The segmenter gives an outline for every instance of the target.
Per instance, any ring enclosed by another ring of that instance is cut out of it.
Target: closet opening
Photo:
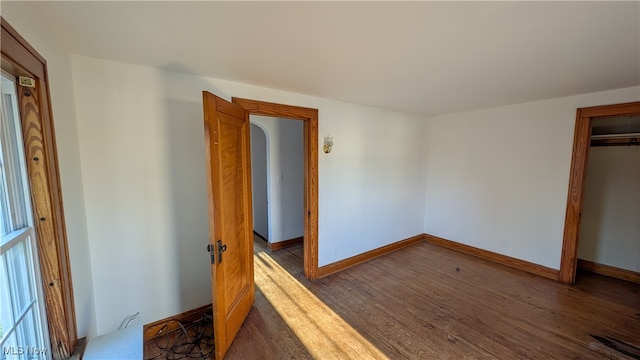
[[[579,233],[577,270],[580,277],[580,270],[592,272],[624,280],[640,283],[640,198],[640,142],[640,115],[614,117],[596,117],[592,119],[591,139],[585,179],[584,198]]]
[[[577,114],[573,148],[562,253],[559,275],[559,281],[570,284],[575,283],[577,268],[599,273],[633,282],[640,282],[640,226],[637,220],[640,216],[640,148],[637,144],[640,139],[640,101],[631,103],[611,105],[577,109]]]

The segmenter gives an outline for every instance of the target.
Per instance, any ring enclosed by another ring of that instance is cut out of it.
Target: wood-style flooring
[[[588,273],[580,274],[576,285],[569,286],[423,242],[400,250],[314,282],[305,279],[303,273],[302,245],[272,253],[265,246],[263,241],[256,240],[256,304],[229,351],[226,359],[248,359],[363,358],[362,348],[354,347],[352,353],[338,351],[324,340],[333,337],[331,333],[322,334],[323,325],[307,323],[298,316],[299,309],[278,309],[279,305],[270,303],[261,287],[294,280],[307,290],[310,298],[295,299],[315,303],[315,298],[326,305],[328,316],[336,316],[380,353],[370,356],[400,359],[640,359],[640,285]],[[339,341],[347,335],[341,330],[327,325]],[[259,258],[274,259],[286,272]],[[289,313],[299,317],[293,325],[286,322]],[[272,278],[264,277],[263,270],[271,274]],[[315,336],[309,328],[320,331]],[[320,348],[312,348],[315,340]]]
[[[256,303],[228,352],[226,359],[540,359],[640,359],[640,285],[589,273],[579,274],[577,284],[569,286],[423,242],[397,251],[314,282],[304,279],[302,245],[272,253],[259,238],[255,240]]]

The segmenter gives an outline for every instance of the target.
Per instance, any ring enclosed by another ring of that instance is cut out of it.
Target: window
[[[2,109],[0,123],[0,255],[0,359],[50,359],[51,353],[46,334],[46,326],[41,282],[38,269],[37,253],[29,193],[15,83],[11,76],[3,73],[1,81]]]
[[[0,218],[2,241],[3,267],[1,296],[7,295],[11,303],[6,306],[4,296],[0,307],[5,306],[8,310],[2,314],[3,334],[9,336],[6,341],[17,341],[19,337],[38,343],[31,348],[14,348],[13,352],[26,354],[6,354],[0,348],[0,353],[8,359],[20,359],[35,355],[40,337],[51,345],[48,352],[53,359],[65,359],[70,357],[78,344],[68,250],[61,194],[53,121],[51,113],[46,61],[27,41],[0,16],[1,28],[0,44],[2,72],[7,80],[16,84],[9,87],[9,97],[1,96],[8,102],[1,109],[17,109],[6,112],[8,126],[2,125],[2,132],[15,135],[12,140],[2,140],[2,159],[7,168],[18,169],[13,172],[5,171],[2,176],[0,203],[4,212]],[[15,167],[10,164],[20,158],[24,158],[23,165]],[[15,80],[19,77],[29,78],[25,86]],[[39,327],[41,334],[30,330],[31,323]],[[44,304],[45,312],[40,312],[38,304]],[[31,204],[25,202],[18,199],[31,199]],[[25,254],[24,261],[18,259],[20,254]],[[38,283],[38,277],[42,278],[42,287]],[[37,325],[45,322],[46,313],[46,326]]]

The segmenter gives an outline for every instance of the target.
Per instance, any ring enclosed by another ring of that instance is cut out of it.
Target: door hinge
[[[212,244],[208,244],[207,246],[207,250],[210,254],[211,260],[211,264],[215,264],[215,257],[214,248]]]

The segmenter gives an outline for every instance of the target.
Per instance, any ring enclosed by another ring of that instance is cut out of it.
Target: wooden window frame
[[[577,109],[569,184],[561,261],[558,278],[561,283],[571,284],[575,283],[577,265],[579,232],[583,201],[588,157],[591,141],[592,117],[613,117],[640,114],[640,102],[608,105]]]
[[[20,111],[25,152],[32,204],[39,259],[52,355],[54,359],[64,359],[69,358],[78,342],[71,274],[61,192],[60,180],[48,80],[46,60],[3,18],[1,18],[1,42],[2,68],[15,76],[24,76],[35,79],[35,87],[25,87],[18,84],[18,100]]]

